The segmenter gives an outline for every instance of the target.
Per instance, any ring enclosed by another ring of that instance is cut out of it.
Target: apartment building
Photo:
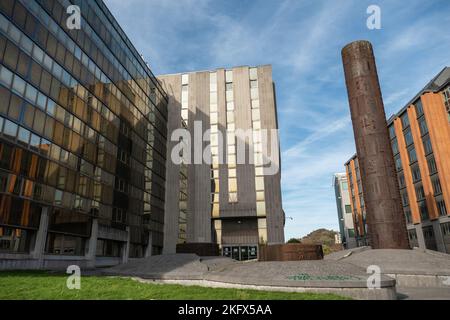
[[[53,0],[1,0],[0,5],[0,267],[29,268],[50,268],[76,264],[82,267],[109,265],[124,262],[130,257],[135,258],[162,252],[165,193],[167,119],[167,96],[159,83],[101,0]],[[81,29],[68,30],[66,8],[72,4],[80,6],[82,22]]]
[[[258,253],[258,244],[266,243],[270,244],[284,243],[284,214],[281,202],[281,196],[278,143],[267,148],[263,148],[263,130],[278,129],[275,96],[275,88],[272,78],[271,66],[245,67],[158,76],[169,97],[168,107],[169,111],[168,122],[169,134],[180,128],[185,128],[194,142],[208,130],[207,139],[190,144],[188,163],[181,163],[187,170],[187,185],[178,182],[182,168],[180,164],[168,163],[167,174],[166,212],[164,252],[175,252],[177,243],[186,241],[190,243],[218,243],[223,255],[240,260],[255,259]],[[276,171],[267,174],[267,165],[263,162],[271,156],[276,157],[269,166],[275,163]],[[169,137],[169,151],[180,142]],[[239,150],[244,150],[247,161],[239,162]],[[245,140],[237,134],[240,130],[250,132]],[[203,149],[210,160],[208,164],[202,159]],[[184,186],[188,192],[180,193],[179,186]],[[181,216],[185,217],[187,225],[179,222]],[[186,235],[180,236],[185,228]],[[279,141],[277,136],[271,140]],[[195,161],[198,156],[200,161]]]
[[[349,190],[348,188],[351,209],[354,227],[355,237],[357,247],[368,245],[367,237],[366,236],[367,232],[366,215],[365,205],[362,186],[361,180],[361,176],[358,159],[355,154],[345,165],[346,169],[347,180],[349,185]]]
[[[349,249],[353,248],[357,246],[356,237],[353,218],[352,211],[352,206],[351,204],[347,174],[345,173],[336,173],[333,178],[333,183],[335,191],[336,201],[337,206],[338,220],[340,231],[339,238],[340,236],[339,242],[343,245],[345,249]]]
[[[450,192],[450,68],[446,67],[434,78],[403,108],[388,120],[388,128],[392,146],[404,212],[407,224],[408,234],[411,247],[417,247],[450,253]],[[365,231],[364,192],[360,186],[361,175],[358,167],[357,156],[353,156],[346,165],[350,188],[351,196],[354,200],[352,207],[355,223],[358,227],[359,236],[364,239]]]

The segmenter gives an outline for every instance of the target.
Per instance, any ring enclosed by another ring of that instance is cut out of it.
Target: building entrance
[[[222,250],[222,255],[228,257],[229,257],[235,260],[242,261],[257,259],[257,250],[258,250],[257,246],[239,245],[235,245],[237,246],[224,246]]]

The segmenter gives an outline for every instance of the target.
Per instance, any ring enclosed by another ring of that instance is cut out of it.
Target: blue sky
[[[276,86],[282,154],[282,176],[283,204],[286,214],[294,219],[286,221],[286,239],[303,236],[317,228],[338,229],[336,207],[332,182],[332,173],[345,171],[343,164],[355,153],[354,142],[340,53],[343,46],[352,41],[362,39],[370,40],[374,46],[386,110],[388,116],[400,109],[436,74],[445,66],[450,66],[450,0],[399,1],[351,0],[320,1],[284,0],[104,0],[136,47],[144,56],[155,74],[173,73],[245,65],[272,64]],[[366,26],[367,6],[375,4],[381,7],[381,30],[369,30]]]

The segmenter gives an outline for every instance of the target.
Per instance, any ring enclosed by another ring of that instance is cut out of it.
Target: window
[[[226,83],[230,83],[233,82],[233,72],[231,70],[227,70],[226,72],[225,70],[225,79]]]
[[[237,179],[235,178],[229,178],[228,180],[228,184],[229,192],[232,193],[236,193],[237,191]]]
[[[254,100],[258,100],[259,98],[259,89],[257,88],[251,88],[251,99]]]
[[[401,117],[401,121],[402,123],[403,129],[405,129],[410,126],[408,114],[405,112]]]
[[[14,77],[12,89],[15,92],[19,95],[22,96],[24,96],[25,92],[26,84],[21,78],[16,75]]]
[[[18,140],[23,143],[28,145],[30,137],[30,131],[29,131],[22,127],[19,128],[18,136]]]
[[[439,177],[436,177],[432,179],[433,188],[435,196],[436,195],[438,195],[442,193],[442,190],[440,182]]]
[[[418,201],[424,200],[425,198],[425,193],[423,187],[424,186],[419,186],[415,188],[416,192],[416,197]]]
[[[262,216],[266,216],[266,206],[264,201],[259,201],[256,203],[257,207],[256,205],[257,216],[261,217]]]
[[[0,82],[5,85],[5,86],[9,88],[11,85],[13,77],[13,75],[9,70],[4,67],[2,67],[0,73]]]
[[[401,188],[407,187],[406,186],[405,178],[403,173],[402,173],[398,175],[399,185],[400,189]]]
[[[14,139],[15,138],[17,134],[18,126],[14,123],[6,119],[3,131],[4,134],[10,138]]]
[[[416,113],[418,118],[424,114],[423,109],[423,107],[421,99],[419,98],[415,104]]]
[[[343,183],[342,181],[342,190],[344,191],[348,191],[348,182],[344,181]]]
[[[8,253],[12,252],[19,253],[30,253],[30,245],[34,236],[34,232],[29,230],[10,228],[0,226],[0,253]]]
[[[410,210],[408,209],[406,210],[405,211],[405,217],[407,224],[411,224],[413,223],[412,219],[412,215]]]
[[[441,226],[442,234],[445,236],[450,236],[450,222],[446,222],[448,223],[442,223]]]
[[[447,211],[445,203],[446,202],[442,199],[443,200],[437,200],[437,205],[440,216],[447,216]]]
[[[394,159],[395,161],[396,170],[398,171],[402,170],[402,165],[400,156],[396,156]]]
[[[249,71],[250,80],[257,80],[257,68],[250,68]]]
[[[260,104],[259,100],[253,100],[252,99],[251,104],[252,109],[258,109],[260,108]]]
[[[408,146],[412,144],[414,142],[412,134],[410,128],[408,128],[404,133],[404,135],[406,146]]]
[[[399,152],[398,143],[396,138],[395,137],[392,141],[392,150],[394,155],[397,155]]]
[[[355,233],[354,229],[348,229],[348,236],[351,238],[355,237]]]
[[[417,233],[415,229],[410,229],[412,230],[408,230],[408,237],[410,241],[417,241]]]
[[[46,252],[50,254],[64,255],[68,255],[83,256],[85,253],[85,239],[80,237],[75,237],[61,234],[49,233],[47,239]]]
[[[347,214],[351,214],[352,213],[351,206],[352,205],[345,205],[345,211]]]
[[[421,218],[423,220],[427,220],[429,219],[427,206],[425,202],[421,202],[419,205],[419,209]]]
[[[258,88],[258,81],[256,80],[251,80],[250,83],[250,88]]]
[[[421,180],[421,174],[420,170],[418,166],[417,166],[413,168],[412,167],[413,182],[416,182]]]
[[[255,183],[256,189],[257,191],[261,191],[264,190],[264,177],[255,177]]]
[[[427,155],[433,152],[431,141],[429,136],[423,138],[423,142],[425,153],[425,155]]]
[[[415,148],[414,147],[410,149],[409,148],[408,153],[410,161],[410,163],[413,163],[417,161],[417,156]]]
[[[230,192],[229,195],[229,202],[232,203],[237,203],[238,201],[237,193],[235,192]]]
[[[426,117],[422,117],[419,121],[419,125],[420,131],[422,136],[428,133],[428,129],[427,124],[425,118]]]
[[[99,239],[97,241],[96,256],[105,257],[120,257],[122,245],[121,242],[111,240],[107,240]]]
[[[406,191],[401,194],[402,198],[402,203],[404,207],[409,206],[409,198],[407,193]]]
[[[263,191],[257,191],[256,194],[256,200],[259,201],[264,201],[265,199],[265,192]]]
[[[437,173],[437,167],[434,157],[431,157],[427,159],[428,167],[431,175],[432,174]]]
[[[394,125],[391,125],[389,128],[389,135],[392,140],[395,136],[396,137],[395,129]]]

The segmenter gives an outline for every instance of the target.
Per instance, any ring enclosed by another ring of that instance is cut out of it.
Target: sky
[[[337,210],[332,180],[334,172],[345,172],[344,163],[355,154],[354,140],[341,57],[341,49],[349,42],[363,39],[371,41],[374,48],[387,116],[391,116],[409,102],[437,73],[450,64],[450,0],[394,1],[337,0],[333,1],[309,0],[104,0],[136,48],[144,57],[155,75],[222,68],[245,65],[253,66],[271,64],[276,90],[281,145],[283,206],[287,217],[285,231],[286,239],[302,237],[319,228],[338,230]],[[381,8],[381,29],[370,30],[365,23],[370,16],[366,9],[373,4]]]

